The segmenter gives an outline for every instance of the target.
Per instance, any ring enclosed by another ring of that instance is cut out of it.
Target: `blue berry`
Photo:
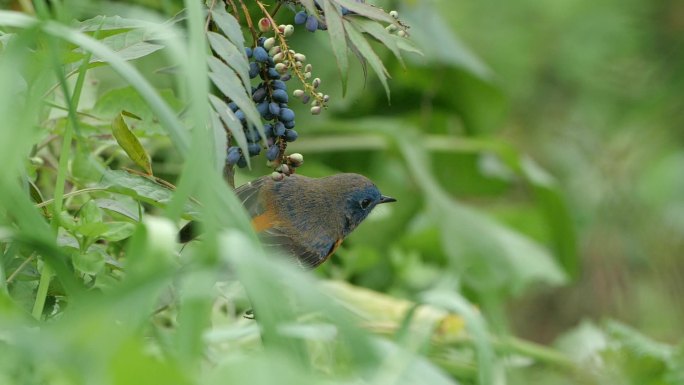
[[[230,102],[228,105],[232,112],[234,112],[238,110],[238,106],[233,102]]]
[[[278,146],[274,144],[269,147],[266,153],[266,158],[270,161],[271,161],[275,160],[279,153],[279,148]]]
[[[261,137],[257,130],[256,129],[252,129],[248,131],[246,137],[249,143],[256,143],[260,141]]]
[[[259,144],[255,143],[252,143],[248,145],[249,156],[255,156],[259,154],[261,150],[261,146]]]
[[[288,95],[286,91],[282,89],[276,89],[272,92],[272,96],[273,100],[282,103],[287,103],[288,101]]]
[[[280,74],[274,69],[276,68],[269,68],[267,73],[269,78],[272,79],[280,79]]]
[[[253,52],[253,56],[256,61],[259,62],[267,62],[269,58],[268,52],[262,47],[256,47]]]
[[[247,58],[251,58],[253,53],[252,49],[249,47],[245,47],[245,53]]]
[[[265,98],[267,94],[267,90],[263,87],[260,87],[253,93],[252,98],[255,102],[261,102]]]
[[[281,80],[275,80],[272,84],[273,88],[279,90],[285,90],[287,89],[287,85]]]
[[[263,47],[263,45],[266,39],[266,37],[261,36],[263,37],[258,38],[257,43],[258,46]]]
[[[257,63],[253,62],[251,62],[249,66],[249,75],[251,79],[255,78],[259,73],[260,71],[259,65]]]
[[[247,162],[245,157],[241,155],[237,163],[238,167],[243,168],[247,166]]]
[[[279,115],[280,111],[280,107],[277,103],[273,102],[272,101],[269,105],[269,112],[274,115],[276,116]]]
[[[266,123],[265,125],[264,123],[264,130],[267,137],[269,140],[273,135],[273,129],[271,124]]]
[[[281,76],[281,80],[284,82],[289,81],[291,79],[291,75],[288,73],[286,74]]]
[[[242,110],[239,110],[235,111],[235,117],[241,121],[244,121],[245,119],[245,114]]]
[[[265,100],[264,100],[257,105],[257,110],[260,114],[261,116],[265,118],[266,114],[270,113],[269,112],[268,107],[269,109],[269,102]]]
[[[229,165],[233,165],[237,163],[241,156],[239,147],[231,146],[228,150],[227,152],[226,161]]]
[[[298,134],[295,130],[291,129],[286,129],[285,132],[284,136],[286,141],[288,142],[292,142],[294,141],[298,138]]]
[[[344,16],[350,13],[351,11],[345,7],[341,7],[341,14]]]
[[[288,108],[281,108],[279,116],[281,121],[285,122],[292,121],[294,120],[295,116],[294,111]]]
[[[290,129],[294,128],[295,126],[295,121],[293,120],[291,121],[284,122],[284,127]]]
[[[294,23],[298,25],[304,24],[305,23],[307,19],[307,15],[306,11],[301,11],[295,14]]]
[[[277,122],[273,127],[273,132],[274,136],[282,136],[285,134],[286,126],[286,125],[281,122]]]
[[[309,15],[306,20],[306,29],[310,32],[315,32],[318,28],[319,23],[318,22],[317,18],[313,15]]]

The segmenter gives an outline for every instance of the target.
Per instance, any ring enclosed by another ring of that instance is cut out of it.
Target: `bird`
[[[393,198],[383,195],[371,180],[359,174],[349,173],[342,173],[320,178],[312,178],[296,174],[277,177],[266,175],[239,187],[234,191],[251,218],[251,224],[265,247],[275,249],[293,258],[303,268],[315,268],[330,258],[349,234],[364,220],[377,205],[397,201]],[[180,242],[186,242],[197,236],[195,222],[189,222],[180,232]]]

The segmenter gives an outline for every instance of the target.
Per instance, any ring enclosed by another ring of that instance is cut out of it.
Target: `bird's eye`
[[[360,200],[360,205],[362,209],[367,209],[371,203],[372,202],[371,199],[367,198],[366,198],[361,201]]]

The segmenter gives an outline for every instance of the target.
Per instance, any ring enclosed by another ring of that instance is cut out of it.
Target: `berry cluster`
[[[314,15],[308,14],[306,10],[303,10],[295,14],[294,23],[300,25],[305,25],[305,28],[310,32],[314,32],[317,30],[327,30],[327,26],[325,22],[323,10],[317,1],[314,2],[316,8],[320,15],[320,20]],[[341,14],[344,16],[350,14],[354,14],[354,12],[344,7],[341,7]],[[356,2],[361,3],[365,3],[365,0],[356,0]]]
[[[248,144],[249,157],[259,155],[264,147],[266,151],[266,158],[271,162],[278,160],[283,152],[286,143],[295,141],[298,136],[295,126],[295,112],[288,107],[289,97],[286,82],[292,78],[291,72],[297,75],[304,84],[309,94],[299,88],[292,93],[305,104],[313,98],[311,114],[318,115],[329,99],[330,96],[315,92],[321,82],[319,78],[314,78],[310,85],[305,83],[311,76],[312,64],[304,64],[306,56],[291,50],[283,51],[279,42],[279,37],[290,37],[294,31],[293,25],[280,25],[275,37],[259,37],[255,47],[245,47],[245,52],[249,61],[249,75],[251,79],[261,78],[259,84],[252,88],[252,100],[265,123],[264,130],[266,138],[262,138],[257,131],[248,127],[244,112],[232,101],[229,106],[237,118],[242,122]],[[241,168],[247,165],[245,155],[238,146],[228,147],[226,162],[230,165],[236,165]],[[266,18],[259,21],[259,28],[267,29],[261,24],[270,24]]]

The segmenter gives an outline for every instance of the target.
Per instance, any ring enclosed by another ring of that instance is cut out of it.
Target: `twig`
[[[233,0],[228,0],[228,2],[231,6],[233,10],[234,15],[239,24],[240,21],[240,16],[236,6]]]
[[[17,275],[35,258],[35,253],[34,251],[27,259],[8,277],[6,281],[6,284],[10,284]]]
[[[212,0],[212,2],[208,9],[209,11],[207,14],[205,25],[205,33],[208,32],[210,23],[211,21],[211,12],[216,4],[216,0]]]
[[[247,21],[247,23],[253,38],[253,45],[256,46],[258,40],[258,36],[255,29],[252,21],[251,16],[246,6],[243,1],[244,0],[238,0],[241,5],[244,14]]]

